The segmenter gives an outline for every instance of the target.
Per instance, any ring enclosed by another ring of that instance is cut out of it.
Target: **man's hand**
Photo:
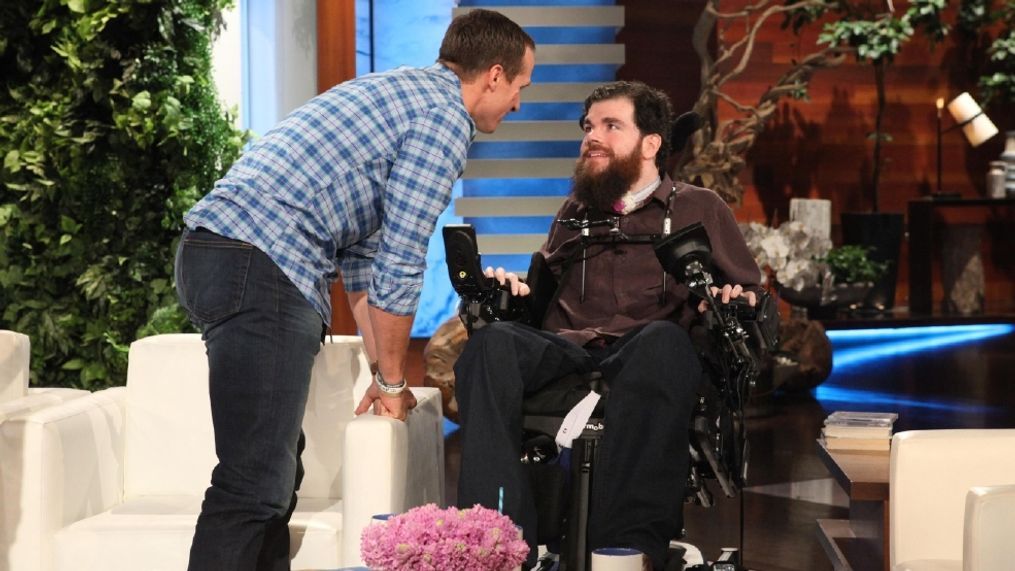
[[[408,411],[416,406],[417,402],[411,390],[406,387],[399,395],[390,395],[381,392],[375,383],[371,383],[364,396],[354,412],[358,416],[373,407],[374,415],[389,417],[404,421],[407,416]]]
[[[731,285],[727,284],[721,289],[712,285],[711,290],[713,297],[720,298],[721,303],[726,304],[732,299],[743,296],[747,299],[749,306],[754,307],[757,301],[755,292],[751,291],[745,291],[741,285]],[[699,313],[705,312],[708,308],[708,303],[703,299],[699,304],[698,309]]]
[[[486,277],[496,279],[500,285],[505,285],[506,281],[510,283],[510,291],[513,296],[525,296],[530,293],[530,289],[528,285],[521,281],[515,273],[507,272],[502,267],[498,267],[495,271],[492,267],[487,267],[484,273]]]

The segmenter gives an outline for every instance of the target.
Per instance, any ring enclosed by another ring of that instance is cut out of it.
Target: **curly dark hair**
[[[439,51],[438,62],[454,64],[463,79],[469,79],[497,64],[502,66],[508,80],[512,82],[521,69],[526,47],[535,49],[535,42],[520,26],[499,12],[481,9],[475,9],[454,18],[446,32]]]
[[[637,81],[615,81],[598,87],[584,100],[584,111],[578,123],[584,127],[584,119],[593,103],[610,99],[627,98],[634,104],[635,122],[642,135],[656,134],[661,137],[662,142],[656,157],[656,164],[660,172],[664,172],[672,147],[672,139],[673,111],[670,99],[666,93]]]

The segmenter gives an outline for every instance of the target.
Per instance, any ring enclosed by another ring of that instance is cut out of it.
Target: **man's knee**
[[[483,385],[500,393],[507,391],[521,392],[521,383],[518,387],[506,386],[513,383],[504,383],[504,375],[496,375],[502,378],[495,383],[487,382],[492,380],[491,369],[500,369],[502,373],[518,354],[517,341],[521,333],[517,324],[510,322],[493,322],[473,332],[454,366],[456,388],[468,390],[472,387]]]
[[[654,321],[645,326],[632,341],[633,348],[637,351],[666,360],[671,356],[679,358],[685,358],[693,356],[694,352],[689,335],[683,327],[671,321]]]

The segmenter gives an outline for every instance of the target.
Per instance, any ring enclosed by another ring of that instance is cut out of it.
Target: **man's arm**
[[[413,317],[418,303],[428,242],[439,216],[450,200],[452,185],[461,173],[469,140],[469,125],[440,109],[432,109],[416,118],[402,138],[400,149],[388,176],[384,191],[382,220],[371,268],[367,295],[356,296],[353,310],[365,339],[370,336],[380,378],[390,385],[404,381],[405,361]],[[373,404],[376,413],[403,419],[407,410],[416,404],[410,391],[404,390],[398,396],[385,393],[374,383],[356,409],[357,414],[364,412]]]
[[[701,195],[709,198],[710,204],[705,207],[711,209],[711,215],[703,217],[713,248],[712,259],[721,276],[725,277],[727,282],[711,289],[718,302],[726,304],[732,299],[744,297],[750,306],[755,306],[761,288],[758,284],[761,274],[748,248],[731,209],[723,200],[713,193]],[[697,311],[702,312],[707,309],[707,303],[701,301]]]
[[[354,316],[362,336],[369,360],[376,365],[385,381],[389,383],[396,383],[404,378],[405,363],[412,320],[412,316],[396,316],[374,307],[369,307],[366,292],[347,292]],[[365,412],[373,405],[375,413],[401,420],[405,419],[407,411],[415,406],[416,401],[410,390],[405,390],[399,395],[394,396],[381,392],[376,384],[371,384],[356,410],[356,415]]]

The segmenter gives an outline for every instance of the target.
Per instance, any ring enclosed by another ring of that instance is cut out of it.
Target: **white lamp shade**
[[[949,103],[947,107],[949,112],[958,124],[966,123],[962,128],[964,134],[971,146],[977,147],[998,133],[998,129],[986,115],[968,92],[963,92]]]

